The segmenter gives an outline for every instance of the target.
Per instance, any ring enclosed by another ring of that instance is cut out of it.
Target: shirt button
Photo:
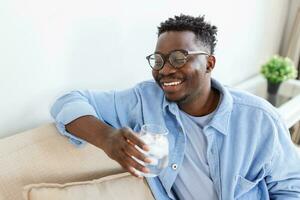
[[[178,127],[178,130],[179,134],[182,134],[183,132],[182,128],[180,127]]]
[[[177,166],[178,168],[177,164],[173,163],[175,164],[172,164],[171,166],[173,170],[177,170]]]

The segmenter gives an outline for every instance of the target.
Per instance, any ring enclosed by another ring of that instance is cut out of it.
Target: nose
[[[175,68],[171,65],[170,64],[169,62],[166,62],[162,69],[159,70],[159,74],[165,76],[175,73],[177,69]]]

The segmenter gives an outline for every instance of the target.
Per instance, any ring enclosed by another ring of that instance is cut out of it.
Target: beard
[[[184,95],[184,96],[177,99],[172,99],[168,98],[166,94],[165,93],[166,100],[170,101],[168,102],[173,102],[179,104],[184,104],[188,102],[188,99],[189,95]]]
[[[187,104],[194,101],[196,99],[202,94],[203,85],[194,82],[195,78],[196,77],[190,76],[185,75],[178,73],[170,75],[166,76],[165,76],[161,74],[157,74],[157,75],[153,77],[156,83],[164,93],[165,97],[167,101],[177,103],[178,105],[182,105]],[[182,80],[183,84],[185,84],[185,89],[179,92],[183,93],[181,94],[167,93],[163,90],[163,86],[161,84],[161,80],[163,79],[173,79]],[[173,98],[173,94],[175,95]]]
[[[179,97],[175,98],[169,98],[167,94],[166,96],[166,93],[164,93],[166,100],[170,101],[168,102],[173,102],[177,104],[178,106],[182,106],[183,105],[188,104],[198,99],[202,94],[201,90],[196,91],[192,92],[190,91]]]

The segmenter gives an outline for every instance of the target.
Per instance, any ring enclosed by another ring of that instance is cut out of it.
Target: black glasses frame
[[[174,50],[169,53],[165,55],[159,52],[156,52],[147,56],[146,59],[147,59],[150,66],[153,70],[161,70],[164,66],[167,60],[169,62],[172,67],[176,68],[180,68],[184,66],[188,60],[188,56],[191,55],[205,55],[209,56],[211,55],[206,52],[202,51],[188,51],[181,49],[176,49],[178,50]],[[179,66],[174,66],[171,61],[170,59],[170,55],[177,51],[179,51],[184,54],[185,57],[184,58],[185,60],[183,64]],[[153,67],[150,62],[150,57],[157,54],[162,57],[163,62],[162,66],[158,67]]]

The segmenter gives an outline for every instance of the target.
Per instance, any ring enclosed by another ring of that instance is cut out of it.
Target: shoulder
[[[149,102],[153,104],[156,102],[161,102],[164,97],[164,95],[161,89],[156,83],[154,80],[148,80],[138,83],[134,86],[133,87],[126,90],[118,91],[115,92],[115,97],[119,103],[124,104],[128,104],[132,105],[133,104],[137,104],[141,102]]]
[[[280,116],[275,107],[271,105],[268,101],[258,96],[254,95],[249,92],[242,90],[230,87],[226,87],[228,90],[233,100],[233,111],[242,112],[248,112],[252,114],[261,114],[271,118],[276,121],[280,118]]]
[[[114,90],[113,92],[117,93],[118,95],[127,96],[133,95],[137,95],[137,93],[148,93],[152,91],[152,92],[154,91],[159,92],[160,90],[159,86],[156,84],[154,80],[145,80],[147,81],[143,81],[136,84],[132,87],[124,90]]]
[[[147,80],[140,82],[138,84],[137,83],[135,87],[138,88],[152,89],[156,90],[154,89],[160,89],[156,82],[153,80]]]
[[[139,92],[142,95],[151,95],[149,96],[156,95],[163,96],[163,92],[156,82],[153,80],[147,80],[139,83],[135,86],[135,90]]]

